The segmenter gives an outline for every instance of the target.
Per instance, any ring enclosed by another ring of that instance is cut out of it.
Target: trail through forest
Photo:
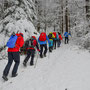
[[[40,59],[42,58],[38,58],[36,66],[36,68],[33,67],[35,66],[30,66],[29,63],[29,61],[27,67],[25,68],[22,63],[25,57],[26,56],[21,56],[21,61],[18,72],[18,76],[14,78],[11,78],[11,70],[9,76],[8,78],[10,79],[6,82],[4,82],[1,77],[2,77],[2,73],[5,66],[7,62],[7,60],[4,60],[0,61],[0,90],[6,90],[6,89],[10,90],[14,89],[12,90],[66,90],[64,89],[71,90],[90,90],[90,84],[89,86],[90,80],[90,53],[88,51],[79,49],[78,46],[76,46],[72,44],[62,44],[60,48],[58,48],[51,53],[48,53],[46,58]],[[36,58],[35,59],[36,61]]]

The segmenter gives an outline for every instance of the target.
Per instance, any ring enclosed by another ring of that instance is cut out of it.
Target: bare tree
[[[62,34],[63,32],[63,0],[62,1],[61,7],[62,11]]]
[[[85,0],[86,2],[86,17],[88,21],[90,18],[90,0]]]
[[[66,25],[66,32],[70,31],[68,29],[68,6],[67,8],[68,4],[68,1],[66,0],[66,6],[65,15],[65,19],[66,23],[65,21]]]

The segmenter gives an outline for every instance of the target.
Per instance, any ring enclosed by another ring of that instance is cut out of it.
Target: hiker
[[[58,43],[58,47],[60,47],[61,43],[62,37],[60,32],[58,32],[58,38],[59,36]]]
[[[22,47],[24,43],[23,34],[22,33],[16,34],[14,32],[13,35],[11,35],[11,37],[10,37],[9,41],[7,42],[8,45],[7,45],[8,46],[8,62],[3,72],[3,76],[2,77],[4,80],[6,80],[7,82],[8,78],[7,77],[9,72],[12,64],[12,65],[13,61],[16,63],[14,64],[13,70],[12,70],[12,77],[16,77],[17,76],[17,70],[18,70],[18,67],[20,62],[20,54],[19,54],[20,47]],[[12,47],[13,46],[13,44],[15,44],[15,46],[14,47]],[[17,37],[17,39],[13,37]],[[17,41],[14,43],[15,40]],[[13,38],[15,39],[13,40]],[[9,45],[9,46],[8,46]]]
[[[53,40],[53,48],[56,49],[56,45],[57,41],[59,38],[58,39],[58,34],[55,32],[53,32],[53,33],[55,37]]]
[[[23,64],[24,66],[28,66],[26,65],[31,55],[31,57],[30,65],[32,65],[30,66],[34,65],[34,61],[35,53],[35,47],[38,49],[36,50],[40,52],[37,41],[35,36],[32,36],[29,40],[28,39],[26,43],[27,55],[25,59],[24,58]]]
[[[50,42],[50,41],[48,37],[45,32],[42,32],[39,37],[38,40],[38,41],[40,45],[40,57],[43,58],[43,56],[46,57],[47,49],[47,40],[49,44]],[[44,53],[43,52],[43,48],[45,48]]]
[[[52,52],[53,48],[53,40],[55,37],[51,31],[48,36],[49,40],[50,40],[49,47],[49,52]]]
[[[64,33],[65,39],[65,44],[68,44],[69,40],[69,37],[67,36],[72,35],[70,33],[66,32]]]

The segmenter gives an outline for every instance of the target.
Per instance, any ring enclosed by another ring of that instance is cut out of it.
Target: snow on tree
[[[76,41],[76,44],[78,44],[83,47],[87,49],[90,48],[90,43],[89,45],[90,41],[90,29],[89,31],[90,27],[88,27],[89,25],[89,21],[87,21],[86,12],[86,7],[85,9],[86,4],[85,0],[78,0],[80,1],[76,0],[72,0],[74,1],[69,0],[69,8],[68,6],[70,14],[71,25],[71,29],[73,37]]]
[[[34,4],[35,3],[31,0],[4,0],[4,8],[3,17],[1,21],[0,22],[1,23],[0,26],[0,33],[1,35],[5,35],[5,43],[10,36],[12,32],[19,32],[17,31],[24,33],[24,39],[26,40],[29,36],[33,34],[33,32],[36,32],[35,28],[33,24],[33,22],[36,18],[36,14]],[[1,44],[0,44],[1,47],[3,45]]]
[[[37,32],[34,26],[34,20],[35,20],[37,19],[35,7],[35,3],[31,0],[2,0],[2,2],[0,2],[0,7],[4,7],[2,8],[0,8],[0,12],[3,12],[1,13],[0,28],[0,50],[1,52],[3,48],[5,48],[6,43],[12,33],[13,32],[18,33],[16,32],[20,32],[24,34],[24,40],[29,39],[27,38],[31,38],[29,37],[35,33],[33,32]]]
[[[89,11],[90,5],[90,1],[88,0],[52,0],[48,1],[50,0],[44,0],[46,1],[47,5],[46,3],[46,7],[44,11],[47,12],[45,11],[49,10],[46,16],[46,17],[41,18],[45,20],[43,21],[47,20],[45,21],[48,22],[49,18],[52,22],[48,23],[47,28],[49,28],[48,30],[50,30],[50,26],[51,27],[53,27],[52,32],[53,30],[57,31],[64,32],[67,30],[69,33],[69,30],[72,34],[73,41],[74,39],[77,45],[78,44],[83,47],[86,48],[90,48],[90,44],[89,46],[90,40],[90,21],[89,16],[90,12]],[[43,16],[45,15],[44,13]],[[43,1],[45,1],[43,0],[41,0]],[[49,24],[49,27],[48,26]]]
[[[13,31],[15,32],[19,32],[17,31],[24,33],[24,39],[26,40],[29,36],[33,34],[33,32],[36,32],[35,27],[39,33],[40,32],[44,31],[48,33],[48,32],[53,31],[51,32],[56,31],[56,32],[58,31],[62,33],[62,34],[68,29],[67,31],[72,33],[72,37],[75,42],[83,47],[87,49],[90,48],[90,44],[89,46],[90,40],[90,23],[89,14],[90,16],[89,7],[90,1],[88,0],[1,0],[0,3],[0,13],[1,11],[0,20],[0,37],[4,38],[2,39],[0,39],[0,47],[3,47]]]

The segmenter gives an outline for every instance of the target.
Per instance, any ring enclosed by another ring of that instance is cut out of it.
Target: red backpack
[[[46,33],[42,32],[39,37],[39,40],[42,41],[46,41]]]
[[[63,40],[62,39],[62,36],[60,35],[59,34],[59,39]]]
[[[56,39],[56,32],[53,32],[53,33]]]

